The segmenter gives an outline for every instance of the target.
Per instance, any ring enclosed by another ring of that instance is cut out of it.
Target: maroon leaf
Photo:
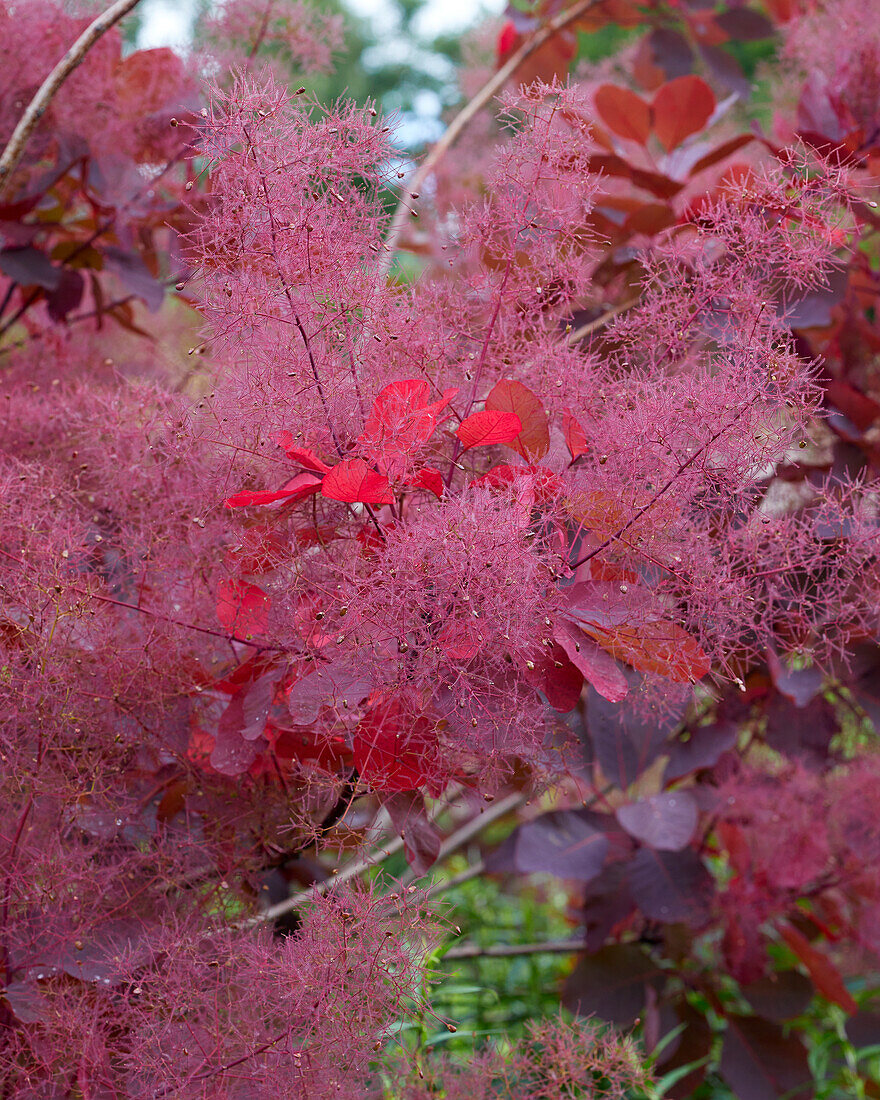
[[[678,715],[646,715],[624,705],[614,705],[601,696],[592,688],[588,694],[587,717],[589,736],[598,761],[606,777],[625,790],[663,752],[669,737],[679,720]]]
[[[682,922],[694,926],[701,926],[708,917],[712,885],[712,879],[697,854],[690,850],[678,852],[660,851],[645,847],[639,850],[628,869],[628,879],[633,898],[640,909],[649,918],[666,923]]]
[[[649,106],[640,96],[626,88],[604,83],[597,90],[595,96],[595,107],[601,119],[607,127],[620,137],[643,144],[647,141],[651,128],[651,111]]]
[[[701,769],[714,766],[723,754],[733,748],[736,744],[739,730],[734,722],[719,722],[719,723],[690,730],[688,741],[675,740],[672,744],[664,776],[665,783],[684,776]]]
[[[808,1008],[813,996],[813,986],[809,979],[795,969],[784,971],[775,971],[766,977],[750,983],[742,987],[743,995],[757,1015],[774,1020],[783,1021],[802,1014]]]
[[[140,255],[135,252],[130,252],[114,246],[106,246],[103,251],[106,267],[117,276],[125,288],[143,300],[151,312],[156,312],[161,306],[164,300],[164,287],[149,271]]]
[[[522,431],[523,425],[517,413],[485,409],[468,417],[460,424],[455,433],[465,449],[473,447],[512,442]]]
[[[752,134],[741,134],[717,146],[701,157],[691,166],[690,174],[694,175],[725,159],[755,139]]]
[[[52,263],[46,254],[31,246],[2,249],[0,253],[0,272],[22,286],[39,286],[47,290],[55,290],[59,285],[62,275],[62,269]]]
[[[342,461],[325,476],[321,485],[322,496],[348,503],[381,504],[392,504],[394,499],[389,481],[385,476],[371,469],[363,459],[352,459]]]
[[[399,792],[384,799],[382,803],[389,815],[393,825],[404,841],[407,860],[413,871],[418,875],[424,875],[436,861],[440,853],[442,842],[442,837],[434,824],[428,819],[423,796],[415,792]]]
[[[720,1073],[740,1100],[807,1100],[811,1093],[809,1085],[811,1077],[806,1050],[801,1040],[793,1034],[786,1034],[779,1023],[753,1016],[729,1015],[721,1053]]]
[[[809,974],[818,992],[829,1001],[837,1005],[850,1015],[857,1012],[858,1006],[847,988],[838,969],[825,952],[818,949],[798,930],[793,925],[783,924],[779,930],[784,941],[802,963]]]
[[[435,469],[431,467],[424,467],[413,474],[405,483],[414,488],[427,490],[434,494],[438,499],[443,497],[444,491],[444,486],[442,475]]]
[[[269,716],[277,685],[274,679],[266,676],[246,686],[233,696],[220,718],[218,724],[218,738],[225,743],[233,743],[236,736],[248,741],[254,741],[263,734]]]
[[[773,24],[761,13],[751,8],[739,7],[723,11],[715,16],[715,23],[732,38],[744,41],[757,40],[772,36],[774,32]]]
[[[682,143],[686,138],[702,129],[708,121],[715,109],[716,101],[711,89],[700,77],[693,75],[684,75],[664,85],[656,92],[652,105],[654,116],[654,131],[662,146],[669,152]]]
[[[589,446],[586,434],[581,425],[570,410],[566,408],[563,412],[563,429],[565,440],[573,461],[581,455],[589,452]]]
[[[525,671],[526,680],[544,694],[550,706],[561,713],[568,713],[577,705],[583,688],[584,678],[580,672],[564,653],[555,649],[551,655],[544,651],[534,656],[531,663],[534,667]]]
[[[79,306],[83,296],[85,282],[81,272],[69,269],[64,269],[57,287],[47,295],[47,306],[50,317],[57,322],[65,319],[67,315]]]
[[[661,793],[640,801],[618,807],[617,819],[629,834],[653,848],[662,850],[679,851],[687,846],[693,836],[698,818],[697,804],[687,790]]]
[[[430,724],[423,718],[412,714],[403,702],[391,696],[383,696],[375,700],[373,706],[359,724],[353,736],[353,758],[359,773],[378,790],[389,792],[414,791],[425,785],[430,779],[429,769],[432,734]]]
[[[609,846],[608,838],[589,819],[582,811],[556,811],[542,815],[516,829],[512,864],[519,873],[546,873],[587,882],[601,872]]]
[[[316,473],[326,474],[330,472],[331,467],[309,448],[297,445],[292,434],[287,431],[282,431],[278,437],[278,444],[282,447],[289,458],[306,469]]]
[[[769,670],[775,687],[800,709],[806,707],[821,689],[824,678],[822,672],[815,667],[799,670],[792,670],[783,664],[773,650],[769,650],[767,654]]]
[[[493,387],[485,401],[485,410],[514,413],[521,422],[521,431],[506,444],[528,461],[537,461],[545,455],[549,448],[549,422],[543,405],[538,396],[520,382],[512,379],[503,379]]]
[[[371,680],[365,672],[357,672],[348,665],[339,662],[322,665],[293,684],[287,695],[287,705],[293,721],[296,725],[306,726],[315,723],[324,705],[343,711],[354,708],[370,694]]]
[[[635,945],[609,945],[591,955],[582,956],[575,969],[566,981],[562,1001],[571,1011],[583,1015],[596,1015],[620,1027],[629,1027],[642,1012],[646,999],[646,990],[649,983],[659,985],[662,979],[662,974],[643,950]]]
[[[629,689],[626,677],[617,662],[588,637],[575,625],[565,620],[559,620],[554,627],[554,637],[572,662],[587,681],[591,683],[598,693],[611,702],[619,702],[626,697]]]

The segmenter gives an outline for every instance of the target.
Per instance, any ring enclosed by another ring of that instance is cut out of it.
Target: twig
[[[52,100],[66,79],[80,64],[95,43],[138,4],[141,0],[118,0],[92,21],[52,70],[40,86],[18,122],[0,158],[0,194],[5,186],[23,154],[29,138]]]
[[[418,193],[435,167],[479,112],[503,86],[524,60],[541,47],[545,42],[597,4],[601,0],[580,0],[570,8],[560,13],[528,39],[486,83],[458,114],[407,183],[407,194]],[[380,277],[387,275],[391,267],[399,239],[411,208],[403,196],[396,208],[384,246],[385,251],[377,266]]]
[[[567,339],[568,344],[573,346],[579,343],[589,335],[603,327],[621,313],[625,312],[639,302],[639,297],[635,296],[606,311],[593,321],[585,324],[576,330],[568,334]]]
[[[587,948],[586,941],[579,939],[564,939],[522,944],[505,944],[482,947],[473,944],[450,948],[442,957],[441,961],[449,959],[472,959],[485,957],[506,958],[538,954],[567,954],[576,953]]]
[[[310,898],[328,891],[343,883],[359,876],[365,871],[383,862],[405,845],[401,837],[393,837],[379,849],[371,852],[364,858],[352,861],[329,879],[299,892],[241,923],[239,927],[246,928],[273,921],[295,909]],[[528,795],[517,793],[507,797],[470,820],[450,836],[442,847],[438,860],[442,860],[467,843],[487,825],[496,820],[526,800]],[[401,878],[402,885],[411,881],[415,876],[409,873]]]
[[[515,791],[468,821],[446,839],[442,845],[434,867],[465,846],[487,826],[525,803],[530,795]],[[410,868],[400,878],[400,885],[406,885],[418,877]]]

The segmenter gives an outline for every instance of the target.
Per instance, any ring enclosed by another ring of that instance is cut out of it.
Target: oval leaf
[[[622,138],[644,144],[647,140],[651,130],[651,111],[649,106],[640,96],[628,89],[609,84],[602,84],[595,94],[595,106],[600,117],[607,127]]]
[[[684,75],[661,86],[655,95],[652,106],[654,117],[654,131],[665,151],[670,152],[688,137],[703,128],[715,110],[716,103],[714,95],[708,84],[697,75]]]
[[[363,459],[343,460],[324,477],[321,487],[322,496],[347,503],[384,504],[393,503],[393,496],[390,484],[386,477],[371,469]]]
[[[218,618],[223,626],[229,633],[240,636],[258,634],[265,630],[268,620],[268,611],[271,604],[269,596],[257,586],[236,578],[232,578],[221,582],[218,589],[216,610]]]
[[[616,818],[629,834],[655,849],[679,851],[686,847],[694,834],[698,817],[697,806],[692,796],[687,791],[663,792],[640,801],[619,807]]]
[[[573,624],[563,621],[555,625],[554,637],[574,665],[593,686],[598,693],[611,702],[620,702],[628,694],[628,683],[622,671],[614,660]]]
[[[522,429],[515,438],[505,444],[530,462],[542,458],[549,450],[549,422],[542,403],[537,395],[520,382],[512,379],[503,379],[493,387],[486,400],[485,410],[499,411],[515,413],[521,421]]]
[[[523,425],[517,413],[486,409],[473,414],[462,421],[455,433],[465,448],[511,442],[521,433]]]

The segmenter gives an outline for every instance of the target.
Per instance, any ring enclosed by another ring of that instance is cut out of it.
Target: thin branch
[[[539,954],[571,954],[580,952],[587,947],[587,943],[580,939],[564,939],[522,944],[504,944],[482,947],[472,944],[467,944],[449,949],[442,957],[442,961],[449,959],[465,960],[485,957],[490,958],[506,958]]]
[[[51,101],[65,81],[80,64],[95,43],[138,4],[141,0],[117,0],[108,9],[94,19],[55,66],[45,79],[22,115],[0,158],[0,194],[3,191],[13,171],[21,159],[28,141]]]
[[[567,341],[569,345],[574,346],[593,333],[603,327],[621,313],[625,312],[638,303],[640,298],[635,296],[606,311],[593,321],[585,324],[567,335]]]
[[[513,75],[522,62],[534,53],[547,41],[597,4],[601,0],[580,0],[570,8],[560,13],[528,39],[486,83],[458,114],[407,183],[407,194],[418,193],[436,166],[480,111],[496,94]],[[385,251],[377,266],[380,277],[388,275],[398,243],[411,208],[404,196],[397,205],[384,246]]]
[[[519,792],[514,792],[478,814],[463,825],[444,841],[434,867],[464,847],[486,827],[524,804],[528,799],[529,795]],[[410,868],[400,878],[400,885],[406,885],[418,877]]]

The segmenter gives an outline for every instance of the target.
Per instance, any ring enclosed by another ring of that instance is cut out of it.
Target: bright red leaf
[[[521,433],[523,426],[517,413],[486,409],[473,414],[462,421],[455,433],[466,449],[473,447],[512,442]]]
[[[598,693],[611,702],[619,702],[625,698],[629,690],[626,678],[614,659],[572,623],[562,620],[554,625],[554,638],[587,681],[592,684]]]
[[[219,621],[228,632],[242,637],[262,633],[266,628],[271,601],[269,596],[257,586],[237,578],[232,578],[222,581],[218,588],[216,610]]]
[[[589,452],[589,447],[586,434],[578,421],[567,407],[563,412],[563,429],[565,440],[573,461],[581,455]]]
[[[429,757],[430,724],[422,717],[412,715],[399,698],[379,697],[354,731],[353,746],[354,762],[359,774],[376,788],[388,792],[417,790],[428,781],[429,775],[426,769]]]
[[[310,473],[302,473],[290,480],[282,489],[275,491],[253,491],[243,490],[224,501],[224,505],[228,508],[268,504],[276,501],[283,500],[293,503],[317,493],[321,487],[321,480]]]
[[[389,481],[385,476],[371,469],[363,459],[349,459],[341,462],[324,477],[321,487],[322,496],[347,503],[360,503],[381,505],[393,503],[393,495]]]
[[[291,433],[283,430],[278,437],[278,442],[290,459],[307,469],[319,473],[328,473],[332,468],[309,448],[297,446]]]
[[[444,485],[442,475],[435,469],[431,467],[424,467],[407,479],[406,484],[414,488],[418,488],[427,490],[431,492],[439,498],[443,497],[444,489]]]

